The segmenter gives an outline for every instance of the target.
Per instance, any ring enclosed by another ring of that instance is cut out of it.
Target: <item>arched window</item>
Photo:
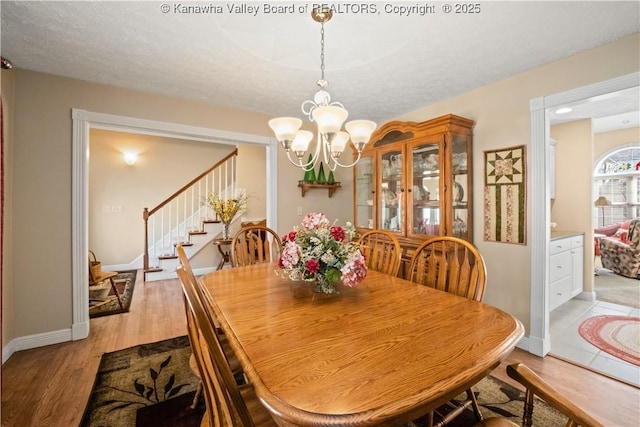
[[[597,227],[617,223],[640,216],[640,146],[631,147],[626,146],[614,150],[603,158],[596,166],[594,173],[594,189],[596,197],[596,212],[595,223]]]

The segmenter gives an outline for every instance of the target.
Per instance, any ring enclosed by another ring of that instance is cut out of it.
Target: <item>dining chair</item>
[[[282,242],[280,238],[276,232],[267,226],[259,225],[250,225],[242,228],[236,233],[232,240],[230,249],[231,265],[235,267],[267,262],[276,261],[280,255]]]
[[[185,269],[180,265],[176,271],[180,280],[183,292],[189,335],[192,343],[196,361],[203,383],[203,389],[205,397],[206,411],[201,422],[201,426],[217,427],[222,426],[277,426],[267,410],[259,401],[252,386],[248,384],[240,386],[236,383],[233,373],[227,364],[212,321],[210,306],[202,298],[202,294],[198,291],[197,284],[193,283]]]
[[[407,277],[411,281],[476,301],[482,301],[485,288],[486,276],[486,268],[483,258],[475,246],[465,240],[456,237],[444,236],[436,236],[426,240],[417,247],[411,258]],[[468,408],[472,409],[478,422],[482,421],[483,417],[472,389],[470,387],[466,392],[467,398],[462,401],[451,401],[446,404],[452,409],[444,415],[436,411],[430,413],[427,418],[429,427],[446,425]],[[436,416],[439,421],[434,424]]]
[[[552,387],[525,365],[521,363],[515,363],[507,366],[506,371],[509,376],[523,385],[526,389],[525,394],[524,407],[522,423],[522,427],[531,427],[533,422],[533,416],[535,397],[537,396],[559,412],[569,418],[565,427],[575,427],[579,426],[588,427],[600,427],[603,425],[571,401]],[[512,427],[519,425],[505,418],[499,417],[492,417],[484,420],[477,424],[476,427]]]
[[[222,331],[216,318],[212,315],[212,321],[214,324],[217,335],[218,334],[220,344],[228,364],[235,376],[242,374],[242,370],[239,362]],[[196,287],[200,286],[194,274],[187,255],[182,245],[178,244],[176,250],[181,266],[185,271],[186,276]],[[195,358],[195,354],[192,352],[189,363],[191,369],[193,373],[200,380],[191,406],[195,410],[202,392],[202,380]]]
[[[359,239],[360,248],[365,258],[367,268],[394,276],[396,276],[400,267],[401,255],[401,248],[397,239],[391,232],[383,230],[369,230],[363,234]]]

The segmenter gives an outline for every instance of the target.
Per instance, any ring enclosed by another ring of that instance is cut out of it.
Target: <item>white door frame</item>
[[[549,138],[550,127],[549,112],[561,105],[582,100],[601,95],[640,86],[640,72],[630,74],[571,90],[530,100],[531,122],[531,165],[530,169],[531,183],[530,187],[531,195],[531,298],[529,342],[529,352],[539,356],[544,356],[550,351],[549,318],[549,280],[550,210],[549,150],[547,142]],[[541,182],[545,185],[535,185]]]
[[[266,212],[267,220],[272,228],[277,229],[277,144],[275,139],[262,136],[157,121],[105,114],[78,109],[72,109],[72,267],[72,340],[85,339],[89,334],[88,273],[88,217],[89,213],[88,198],[89,139],[90,129],[102,129],[223,144],[246,144],[264,146],[266,150],[266,180]]]

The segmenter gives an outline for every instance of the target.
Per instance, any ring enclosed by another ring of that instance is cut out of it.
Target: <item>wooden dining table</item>
[[[346,426],[401,425],[422,416],[453,398],[485,377],[510,353],[525,331],[520,321],[500,309],[443,292],[399,278],[369,270],[366,279],[354,288],[338,286],[338,294],[316,293],[310,283],[290,281],[276,274],[277,265],[265,263],[207,273],[200,279],[210,297],[213,310],[257,395],[280,426]]]

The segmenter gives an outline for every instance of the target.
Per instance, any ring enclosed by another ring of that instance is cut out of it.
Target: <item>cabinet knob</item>
[[[409,192],[412,192],[412,189],[410,188],[406,190]]]

